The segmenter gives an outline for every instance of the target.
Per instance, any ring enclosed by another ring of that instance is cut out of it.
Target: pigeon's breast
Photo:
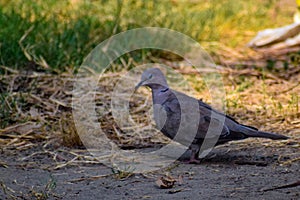
[[[156,124],[156,128],[162,132],[163,134],[172,139],[173,139],[177,132],[180,124],[180,113],[176,113],[171,110],[170,109],[170,108],[165,105],[158,104],[154,104],[153,106],[154,120]]]

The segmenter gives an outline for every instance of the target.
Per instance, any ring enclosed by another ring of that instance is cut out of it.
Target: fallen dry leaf
[[[177,181],[171,177],[160,177],[156,182],[157,186],[162,189],[166,189],[171,188],[173,187],[175,182]]]

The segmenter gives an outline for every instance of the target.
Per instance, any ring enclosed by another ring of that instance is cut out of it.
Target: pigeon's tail
[[[254,137],[267,138],[275,140],[281,140],[288,139],[289,137],[275,133],[260,131],[259,131],[255,129],[253,129],[250,127],[243,126],[243,133],[248,137]]]
[[[281,140],[288,139],[289,137],[275,133],[260,131],[256,131],[256,134],[253,134],[255,135],[250,137],[256,137],[267,138],[275,140]]]

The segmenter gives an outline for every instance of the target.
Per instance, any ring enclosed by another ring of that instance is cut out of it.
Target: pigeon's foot
[[[190,149],[192,150],[191,153],[190,159],[186,161],[184,161],[184,163],[191,164],[198,164],[200,163],[199,154],[199,150],[195,149]]]
[[[184,161],[184,163],[189,164],[200,164],[200,160],[195,158],[192,158],[186,161]]]

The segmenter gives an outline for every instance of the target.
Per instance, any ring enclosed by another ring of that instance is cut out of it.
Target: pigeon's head
[[[137,89],[141,86],[147,86],[151,88],[151,89],[168,88],[168,85],[163,73],[162,73],[160,69],[156,68],[150,68],[146,70],[145,70],[142,75],[141,80],[135,88]]]

